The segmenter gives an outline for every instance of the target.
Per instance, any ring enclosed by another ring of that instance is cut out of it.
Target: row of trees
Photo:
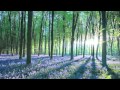
[[[116,11],[64,11],[27,11],[29,12],[23,11],[1,11],[0,14],[0,43],[0,53],[5,53],[13,55],[14,54],[19,54],[19,58],[21,59],[25,56],[27,51],[27,64],[29,64],[31,60],[30,58],[32,53],[33,54],[39,54],[37,55],[44,54],[48,54],[52,60],[52,55],[60,55],[62,56],[67,55],[71,55],[71,60],[73,60],[74,56],[81,55],[83,55],[84,58],[86,54],[91,55],[92,55],[93,59],[96,57],[98,60],[98,56],[102,56],[103,66],[106,65],[106,55],[116,55],[120,56],[120,44],[119,46],[120,40],[120,17],[120,12]]]

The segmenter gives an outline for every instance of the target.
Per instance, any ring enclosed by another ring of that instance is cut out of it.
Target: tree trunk
[[[51,40],[50,36],[50,33],[51,29],[50,31],[51,27],[51,23],[50,20],[51,22],[50,17],[50,11],[49,14],[49,29],[48,42],[48,52],[50,57],[50,51],[51,53],[50,49],[51,51],[50,44],[50,38]]]
[[[99,29],[98,33],[99,31],[98,36],[98,42],[96,52],[96,57],[98,60],[98,52],[100,39],[100,35],[101,23],[101,12],[99,11],[100,20],[99,21]]]
[[[59,56],[61,53],[61,47],[60,49],[61,44],[60,35],[60,31],[59,33]]]
[[[117,42],[118,52],[119,57],[120,55],[120,34],[117,38]],[[119,25],[119,34],[120,32],[120,23]]]
[[[13,49],[12,44],[13,40],[12,39],[12,33],[11,20],[11,11],[9,11],[8,14],[10,27],[10,42],[11,54],[13,57],[12,47]]]
[[[71,60],[75,59],[73,57],[73,49],[74,45],[73,47],[74,41],[74,34],[76,27],[76,26],[78,19],[79,13],[75,13],[73,10],[73,18],[72,27],[72,31],[71,44]]]
[[[78,35],[79,37],[78,32],[79,34],[78,30],[76,33],[77,33],[76,45],[76,57],[78,54]]]
[[[31,41],[32,37],[31,39],[32,31],[32,23],[33,11],[28,11],[28,25],[27,38],[27,59],[26,63],[27,65],[31,64]]]
[[[62,47],[63,45],[62,50],[62,58],[64,56],[65,44],[65,13],[64,11],[63,20],[63,43]]]
[[[45,46],[44,51],[45,49],[44,54],[46,54],[46,48],[47,44],[46,46],[47,42],[46,31],[46,22],[45,20],[45,25],[44,29],[45,35]]]
[[[82,52],[83,48],[82,42],[83,38],[82,40],[82,33],[81,36],[81,40],[80,38],[81,42],[81,56],[83,52],[83,50]]]
[[[65,42],[65,55],[67,54],[67,50],[66,52],[67,48],[67,39]]]
[[[20,30],[20,12],[18,12],[19,16],[18,25],[18,33],[16,41],[16,55],[18,54],[19,46],[20,37],[19,39],[20,36],[20,32],[19,34]]]
[[[85,50],[86,44],[85,46],[87,37],[88,29],[88,24],[90,21],[88,16],[88,19],[86,23],[86,29],[84,42],[83,51],[83,59],[85,56]]]
[[[94,40],[95,36],[94,25],[94,17],[93,17],[92,18],[92,33],[93,39],[92,37],[93,41],[93,44],[95,41]],[[92,46],[92,60],[94,60],[95,59],[94,54],[95,54],[94,49],[94,44]],[[93,15],[93,13],[92,11],[92,17]]]
[[[107,65],[106,62],[106,53],[107,55],[106,48],[106,23],[107,25],[106,18],[106,11],[101,11],[102,17],[102,27],[104,30],[102,32],[102,42],[103,40],[102,47],[102,65],[103,67]]]
[[[114,24],[115,20],[114,22],[114,16],[113,18],[112,25],[113,31],[112,36],[114,36],[115,23]],[[114,37],[112,37],[111,46],[111,54],[113,57],[113,49],[112,51],[113,47],[113,41]]]
[[[21,12],[22,15],[21,20],[21,26],[20,39],[20,48],[19,55],[19,59],[22,59],[22,55],[23,43],[23,14],[24,14],[22,10]]]
[[[38,54],[39,57],[40,53],[42,53],[41,49],[42,51],[41,47],[42,49],[42,34],[43,30],[42,29],[43,25],[44,13],[45,12],[42,12],[42,16],[41,23],[40,30],[39,43],[39,48],[38,51],[39,49]]]
[[[51,34],[51,52],[50,59],[54,58],[53,57],[53,44],[54,46],[53,39],[53,29],[54,17],[54,11],[52,11],[52,21]]]
[[[25,47],[26,43],[25,39],[26,33],[26,11],[24,11],[24,15],[23,20],[24,18],[24,22],[23,35],[23,57],[25,57]]]

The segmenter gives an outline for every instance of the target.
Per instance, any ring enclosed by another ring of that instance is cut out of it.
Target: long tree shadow
[[[25,62],[26,60],[26,58],[22,58],[24,59],[10,59],[2,60],[1,59],[0,64],[4,64],[9,65],[7,64],[12,63]],[[44,61],[49,60],[51,58],[48,56],[44,56],[40,57],[34,56],[31,58],[31,61],[39,61],[37,60]],[[58,57],[59,58],[61,56],[54,56],[54,58]]]
[[[22,59],[10,59],[12,60],[9,59],[0,61],[0,65],[9,65],[11,63],[21,63],[26,62],[26,58]],[[49,57],[45,57],[41,58],[42,57],[34,58],[32,56],[32,60],[30,61],[38,61],[40,59],[41,62],[43,58],[47,58]]]
[[[59,67],[56,68],[54,68],[48,71],[49,71],[41,74],[38,72],[37,75],[33,75],[32,78],[36,78],[36,76],[37,76],[37,78],[40,78],[40,79],[48,79],[48,75],[49,75],[49,73],[54,72],[56,70],[56,71],[59,71],[60,69],[65,68],[66,66],[70,66],[72,62],[73,63],[73,62],[76,62],[75,60],[73,60],[66,63],[65,64],[61,65]],[[39,77],[38,77],[39,76]]]
[[[14,70],[18,71],[19,69],[19,71],[28,66],[25,65],[27,64],[24,64],[20,65],[15,65],[3,67],[0,67],[0,73],[5,74],[9,73],[7,72],[12,72]]]
[[[22,66],[22,65],[26,65],[24,64],[26,63],[24,58],[23,60],[17,59],[12,59],[14,60],[10,60],[0,61],[0,64],[4,66],[1,66],[0,69],[1,72],[7,71],[5,72],[11,71],[16,68],[16,69]],[[65,60],[63,61],[59,61],[61,62],[50,64],[46,64],[45,62],[46,66],[44,67],[49,66],[50,66],[58,64],[69,61],[70,60]],[[35,61],[33,59],[33,58],[32,57],[32,61]],[[45,58],[49,58],[47,57],[42,57]],[[39,58],[34,58],[34,59],[38,59]],[[43,60],[40,60],[37,62],[41,61]],[[10,64],[15,63],[12,65]],[[39,64],[38,62],[37,64]],[[18,63],[19,63],[19,64],[18,65]]]
[[[108,73],[109,74],[111,75],[112,79],[120,79],[118,75],[107,65],[106,66]]]
[[[109,75],[111,75],[111,78],[114,79],[120,79],[119,76],[120,75],[118,75],[107,65],[105,66],[107,70]],[[98,60],[101,62],[103,60]],[[106,59],[109,60],[109,58]],[[103,64],[101,63],[100,63],[101,65]]]
[[[22,70],[22,69],[27,67],[28,66],[24,63],[25,64],[15,65],[17,64],[12,65],[8,66],[10,65],[3,66],[5,67],[0,67],[0,71],[1,73],[5,73],[13,71],[15,68],[17,72],[18,69],[19,71]],[[48,66],[52,66],[57,64],[58,65],[64,62],[69,62],[71,60],[67,60],[65,61],[61,61],[57,63],[51,64],[47,64],[44,66],[42,66],[42,63],[41,66],[38,68],[42,68],[45,67],[44,68]],[[40,63],[35,63],[38,64]]]
[[[77,79],[81,77],[82,78],[86,68],[86,66],[89,62],[91,57],[89,57],[84,64],[81,65],[72,75],[67,78],[70,79]],[[80,75],[75,75],[79,72]]]
[[[27,67],[25,63],[24,64],[16,65],[16,64],[13,64],[13,65],[7,65],[3,67],[0,67],[0,71],[2,74],[7,74],[9,72],[15,71],[17,74],[22,74],[22,72],[21,72],[23,68],[25,69]],[[58,65],[63,63],[66,63],[66,64],[64,64],[58,68],[56,69],[56,68],[51,71],[50,72],[54,71],[54,70],[58,70],[67,66],[70,65],[72,62],[76,62],[77,60],[73,60],[74,61],[66,60],[66,61],[61,61],[57,63],[51,64],[49,65],[49,64],[47,65],[48,67],[53,65],[56,65],[56,64]],[[12,61],[8,60],[7,64],[10,63]],[[46,66],[45,67],[40,66],[40,67],[37,68],[45,68]],[[18,61],[18,62],[22,60],[15,60]],[[45,75],[48,73],[44,74]],[[67,63],[66,62],[67,62]],[[40,69],[39,69],[40,70]],[[27,73],[27,72],[26,72]],[[49,72],[48,72],[49,73]],[[20,75],[21,76],[21,75]]]
[[[96,67],[95,58],[92,58],[92,64],[91,65],[92,67],[90,79],[97,79],[96,75],[97,77]]]

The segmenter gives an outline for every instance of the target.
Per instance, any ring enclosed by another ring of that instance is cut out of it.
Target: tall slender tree
[[[74,41],[74,35],[77,23],[79,15],[79,12],[74,12],[73,10],[73,16],[72,27],[72,31],[71,44],[71,60],[75,59],[73,57],[73,49],[74,45],[73,47]]]
[[[98,42],[96,52],[96,57],[98,60],[98,52],[100,39],[100,35],[101,23],[101,12],[99,10],[99,21],[98,34]]]
[[[42,17],[41,21],[40,30],[39,43],[39,47],[38,55],[39,57],[40,53],[42,53],[42,40],[43,28],[43,22],[44,16],[44,12],[42,12]]]
[[[53,39],[53,30],[54,18],[54,11],[52,11],[52,20],[51,33],[51,52],[50,59],[54,58],[53,57],[53,44],[54,46]]]
[[[33,15],[33,11],[28,11],[28,25],[27,38],[27,59],[26,64],[28,64],[26,65],[31,64],[31,41],[32,37],[31,39],[32,33],[32,21]]]
[[[90,22],[90,17],[91,16],[87,17],[86,27],[85,36],[83,49],[83,59],[85,57],[85,53],[86,43],[88,31],[88,26]]]
[[[63,40],[62,53],[62,58],[64,56],[65,46],[65,12],[64,10],[63,17]]]
[[[26,41],[26,37],[25,39],[26,35],[26,11],[24,11],[23,24],[24,22],[23,33],[23,57],[25,57],[25,51]]]
[[[50,14],[50,10],[49,13],[49,28],[48,41],[48,47],[49,57],[50,55],[50,49],[51,51],[50,46],[50,38],[51,40],[50,36],[51,26]]]
[[[21,25],[20,38],[20,46],[19,55],[19,59],[22,59],[22,55],[23,45],[23,16],[24,14],[22,10],[21,12]]]
[[[119,57],[120,57],[120,24],[118,24],[118,28],[119,28],[118,30],[119,34],[117,38],[117,42],[118,52]],[[119,12],[119,16],[117,17],[120,17],[120,10]]]
[[[102,17],[102,29],[103,27],[102,34],[102,42],[103,40],[102,47],[102,65],[103,67],[106,66],[106,53],[107,55],[106,48],[106,23],[107,25],[106,18],[106,11],[101,11]]]

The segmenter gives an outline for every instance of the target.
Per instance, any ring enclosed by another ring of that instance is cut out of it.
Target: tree
[[[20,46],[19,55],[19,59],[22,59],[22,55],[23,45],[23,14],[24,14],[22,10],[21,12],[21,25],[20,38]]]
[[[83,52],[83,59],[85,56],[85,46],[87,38],[88,30],[88,26],[90,22],[90,16],[87,17],[86,27],[85,30],[86,28],[85,35],[84,43]]]
[[[46,30],[47,24],[46,26],[47,18],[47,12],[45,16],[46,19],[44,23],[44,36],[45,40],[44,43],[45,41],[44,50],[44,54],[46,54],[46,50],[47,42]]]
[[[18,32],[16,38],[16,54],[18,54],[19,43],[20,39],[19,36],[20,38],[20,10],[18,13],[18,21],[17,25],[18,25],[16,28],[16,32]]]
[[[42,51],[42,41],[43,29],[42,30],[43,26],[43,22],[44,16],[44,12],[42,12],[42,17],[41,22],[40,31],[39,42],[39,46],[38,57]]]
[[[98,60],[98,51],[100,39],[100,35],[101,23],[101,12],[99,10],[99,22],[98,35],[98,42],[96,52],[96,57]]]
[[[23,58],[25,56],[25,52],[26,40],[25,35],[26,37],[26,11],[24,11],[23,21],[24,25],[23,30]]]
[[[102,65],[103,67],[106,66],[106,53],[107,55],[106,48],[106,23],[107,25],[106,18],[106,11],[101,11],[102,17],[102,29],[103,27],[102,34],[102,42],[103,40],[102,45]]]
[[[118,52],[119,57],[120,55],[120,22],[118,25],[119,31],[118,29],[119,34],[117,38],[117,42]],[[119,18],[120,16],[120,10],[118,16]]]
[[[63,17],[63,41],[62,54],[62,58],[64,56],[64,52],[65,44],[65,12],[64,10]]]
[[[50,44],[50,38],[51,40],[50,36],[51,26],[50,14],[50,10],[49,13],[49,28],[48,41],[48,52],[50,57],[50,51],[51,53],[50,49],[51,51]]]
[[[71,44],[71,60],[73,60],[73,49],[74,39],[74,35],[76,27],[76,26],[78,19],[79,13],[78,12],[74,12],[73,10],[73,16],[72,27],[72,31]]]
[[[54,58],[53,57],[53,44],[54,46],[53,39],[53,30],[54,18],[54,11],[52,11],[52,20],[51,33],[51,52],[50,59]]]
[[[92,18],[92,34],[93,38],[92,38],[94,42],[95,35],[94,26],[94,17],[93,17]],[[94,51],[95,47],[94,49],[94,43],[92,46],[92,58],[94,61]],[[92,17],[93,15],[93,13],[92,11]]]
[[[10,40],[11,52],[12,57],[13,55],[13,50],[12,52],[13,47],[12,42],[13,44],[12,32],[12,27],[11,22],[12,24],[11,15],[11,11],[8,12],[9,22],[10,34]]]
[[[31,64],[31,42],[32,28],[32,23],[33,11],[28,11],[28,25],[27,38],[27,59],[26,64],[28,64],[26,65]]]

